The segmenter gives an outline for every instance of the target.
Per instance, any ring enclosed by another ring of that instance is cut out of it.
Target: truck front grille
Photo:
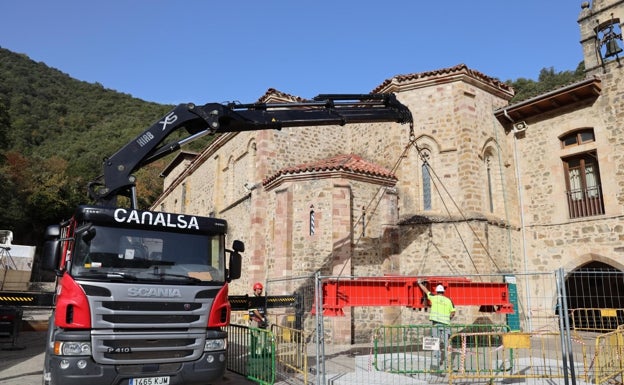
[[[196,310],[201,308],[201,303],[193,302],[195,303],[169,302],[148,302],[126,301],[119,301],[115,302],[111,301],[102,301],[102,308],[118,311],[159,311],[186,312]]]
[[[161,334],[155,332],[147,334],[126,333],[104,334],[92,334],[93,356],[96,362],[111,364],[154,363],[167,363],[194,360],[200,357],[203,352],[205,333],[199,334],[178,333],[174,334]]]
[[[131,301],[115,301],[107,300],[99,301],[94,298],[92,299],[93,319],[93,327],[99,329],[111,329],[122,330],[126,328],[131,329],[156,329],[165,328],[172,329],[207,328],[210,301],[198,301],[191,297],[184,300],[153,300],[147,299]]]
[[[180,351],[171,351],[163,352],[165,351],[155,352],[140,352],[129,354],[105,354],[104,357],[108,359],[114,360],[116,362],[123,361],[148,360],[165,359],[169,361],[173,358],[184,358],[191,357],[194,351],[188,350],[182,350]]]
[[[197,315],[176,315],[172,314],[158,315],[142,315],[120,314],[104,315],[101,320],[116,324],[120,323],[129,324],[138,324],[143,325],[148,323],[169,324],[189,324],[198,321],[200,317]]]
[[[90,281],[85,285],[89,286],[88,295],[91,313],[92,329],[91,337],[93,358],[99,363],[121,365],[137,365],[175,363],[196,360],[203,354],[208,324],[208,318],[214,298],[220,287],[188,285],[158,285],[158,290],[150,291],[151,286],[138,283],[108,282],[97,283]]]

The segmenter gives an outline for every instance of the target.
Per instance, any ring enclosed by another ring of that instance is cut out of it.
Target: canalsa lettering
[[[154,226],[170,227],[174,228],[199,230],[198,221],[196,217],[179,214],[160,213],[150,212],[139,212],[135,210],[128,210],[119,208],[114,211],[114,220],[121,223],[129,223]]]

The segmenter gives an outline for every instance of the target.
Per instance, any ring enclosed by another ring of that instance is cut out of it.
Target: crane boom
[[[132,207],[136,209],[136,199],[135,178],[132,173],[144,166],[167,155],[177,151],[185,144],[205,135],[213,134],[273,129],[278,130],[288,127],[295,127],[384,122],[413,123],[412,114],[406,106],[399,102],[393,93],[381,94],[321,94],[311,100],[289,103],[274,103],[230,104],[210,103],[200,106],[191,103],[179,105],[111,156],[103,160],[103,174],[94,181],[89,184],[89,194],[98,204],[106,206],[115,206],[119,196],[131,197]],[[184,128],[188,135],[178,140],[166,144],[162,144],[169,135]]]

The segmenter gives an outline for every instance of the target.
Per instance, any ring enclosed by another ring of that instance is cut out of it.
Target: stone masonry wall
[[[575,269],[595,260],[624,270],[624,136],[623,69],[613,61],[591,73],[602,78],[602,91],[596,102],[572,104],[549,113],[536,113],[527,118],[528,128],[522,136],[505,129],[492,112],[507,105],[510,94],[483,76],[460,68],[392,79],[380,91],[393,93],[409,107],[414,117],[413,132],[408,125],[393,123],[357,124],[345,126],[305,127],[271,131],[248,132],[231,135],[204,151],[190,172],[173,181],[158,202],[162,209],[222,217],[229,222],[228,244],[235,238],[246,242],[243,279],[232,284],[230,294],[249,294],[252,282],[315,273],[365,276],[391,274],[416,276],[439,275],[495,275],[499,281],[504,273],[550,273],[559,268]],[[599,163],[605,215],[570,220],[566,198],[565,175],[562,158],[595,149]],[[284,178],[280,183],[267,189],[261,182],[286,168],[350,152],[393,171],[398,181],[391,187],[360,174],[357,178],[302,173]],[[377,308],[346,309],[347,316],[339,320],[328,320],[328,340],[338,342],[359,341],[377,325],[425,320],[428,314],[407,309]],[[520,293],[538,295],[540,299],[521,311],[526,315],[537,310],[551,314],[555,293],[536,279],[521,277]],[[582,128],[593,128],[596,141],[573,148],[562,148],[559,137]],[[459,321],[471,322],[483,316],[498,324],[504,321],[499,314],[479,314],[471,307],[458,310]],[[423,186],[423,163],[430,165],[432,188],[426,192]],[[314,210],[315,232],[310,234],[310,212]],[[431,196],[431,208],[424,207],[424,197]],[[596,1],[601,6],[622,1]],[[250,191],[243,186],[248,181],[254,186]]]

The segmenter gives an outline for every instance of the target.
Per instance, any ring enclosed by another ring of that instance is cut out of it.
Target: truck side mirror
[[[243,242],[239,240],[234,240],[233,243],[233,250],[239,253],[241,253],[245,251],[245,246]]]
[[[44,242],[42,256],[42,267],[44,270],[51,271],[58,269],[59,258],[60,254],[60,246],[61,242],[58,240],[49,240]]]
[[[228,270],[227,275],[228,282],[232,280],[238,279],[241,277],[242,269],[242,257],[240,253],[244,252],[245,248],[244,243],[239,240],[234,240],[232,247],[233,251],[230,251],[229,266]]]
[[[229,281],[241,278],[242,264],[242,255],[235,251],[230,254],[228,274],[228,279]]]
[[[58,265],[60,256],[60,243],[59,239],[60,235],[60,225],[51,225],[46,228],[44,235],[45,242],[44,242],[42,254],[42,267],[44,270],[51,271],[58,269]]]

